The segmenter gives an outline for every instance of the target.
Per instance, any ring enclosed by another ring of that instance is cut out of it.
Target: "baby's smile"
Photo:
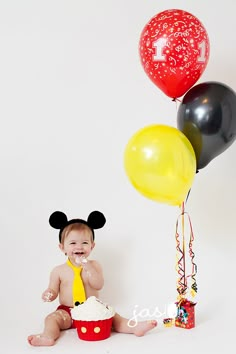
[[[80,256],[84,255],[84,254],[83,250],[82,252],[74,252],[75,255],[79,255]]]

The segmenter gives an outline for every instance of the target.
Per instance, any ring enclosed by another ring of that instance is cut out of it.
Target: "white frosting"
[[[73,307],[71,311],[72,318],[76,320],[91,321],[103,320],[108,319],[114,316],[115,312],[113,308],[103,303],[98,299],[94,296],[90,296],[83,304]]]
[[[75,259],[75,263],[79,265],[82,264],[86,264],[88,262],[86,258],[81,257],[77,256]]]

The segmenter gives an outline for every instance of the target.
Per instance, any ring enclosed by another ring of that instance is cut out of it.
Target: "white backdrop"
[[[50,269],[66,259],[58,248],[58,234],[48,225],[48,217],[54,210],[62,210],[71,218],[77,217],[86,218],[92,210],[100,210],[106,215],[107,225],[96,233],[96,247],[92,255],[103,265],[106,284],[100,296],[125,316],[132,316],[134,308],[153,310],[157,308],[163,313],[168,305],[176,300],[175,241],[175,223],[179,212],[178,208],[156,203],[141,196],[129,183],[123,167],[123,153],[128,140],[139,129],[153,123],[176,126],[177,105],[149,80],[141,66],[138,54],[138,41],[144,25],[156,14],[164,10],[174,8],[189,11],[201,21],[208,32],[211,48],[209,64],[198,83],[208,81],[222,82],[235,89],[236,84],[235,63],[235,1],[227,0],[217,6],[214,0],[207,1],[95,0],[0,0],[0,117],[1,121],[0,144],[1,181],[0,185],[1,223],[1,323],[0,343],[5,353],[52,352],[58,353],[82,351],[86,353],[126,353],[137,350],[150,352],[164,350],[168,353],[183,345],[193,353],[201,351],[222,353],[226,342],[233,345],[235,306],[235,246],[234,209],[236,172],[234,167],[236,148],[234,144],[196,175],[187,205],[193,224],[195,237],[194,249],[198,268],[197,282],[199,287],[196,309],[196,328],[190,331],[177,328],[165,329],[162,325],[163,316],[159,318],[159,327],[142,338],[119,334],[99,343],[79,342],[74,331],[68,331],[53,348],[31,348],[26,341],[28,334],[41,332],[44,316],[57,305],[41,302],[41,293],[47,286]]]

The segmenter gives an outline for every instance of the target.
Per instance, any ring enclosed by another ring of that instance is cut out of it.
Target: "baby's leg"
[[[134,321],[130,321],[116,313],[113,320],[113,329],[117,332],[130,334],[134,334],[137,336],[141,336],[145,335],[145,333],[157,326],[157,321],[155,320],[143,321],[135,323]]]
[[[72,321],[70,316],[66,311],[62,310],[58,310],[48,315],[45,319],[45,325],[43,333],[36,335],[31,335],[28,337],[28,341],[30,345],[37,346],[50,346],[54,345],[56,340],[60,335],[60,331],[71,327],[71,323]]]

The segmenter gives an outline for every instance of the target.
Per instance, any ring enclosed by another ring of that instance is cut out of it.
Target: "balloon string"
[[[176,101],[181,103],[182,101],[181,100],[177,98],[173,98],[172,101],[175,102],[176,102]]]
[[[173,97],[172,102],[175,102],[176,110],[177,112],[178,106],[178,102],[182,103],[181,102],[178,98],[174,98]]]
[[[182,248],[181,250],[180,241],[180,236],[178,232],[178,229],[179,217],[177,218],[176,227],[176,248],[177,252],[176,256],[177,260],[176,269],[179,276],[179,279],[177,279],[177,290],[179,294],[180,295],[184,295],[187,289],[187,286],[185,276],[185,246],[184,248],[182,243]],[[180,254],[179,258],[178,256],[178,251]],[[184,239],[183,242],[184,244]]]
[[[188,287],[187,284],[187,280],[190,276],[192,280],[191,290],[191,294],[194,298],[197,292],[197,285],[196,281],[197,267],[196,263],[194,262],[195,254],[193,251],[193,246],[194,236],[193,229],[191,221],[189,214],[185,212],[184,207],[184,202],[181,209],[181,213],[177,219],[176,226],[176,248],[177,252],[176,257],[177,259],[176,268],[179,278],[177,281],[177,290],[180,296],[185,294]],[[185,226],[184,222],[185,214],[188,218],[190,230],[189,250],[189,254],[191,262],[192,267],[191,272],[187,277],[186,275],[185,252]],[[182,248],[181,250],[180,236],[178,231],[179,225],[179,220],[181,216],[182,228]],[[181,255],[178,257],[178,253]]]
[[[191,277],[192,279],[192,283],[191,287],[192,291],[192,295],[195,296],[197,292],[197,285],[196,281],[197,267],[196,263],[194,262],[195,254],[193,251],[193,246],[194,236],[192,224],[189,214],[187,214],[189,222],[190,230],[189,250],[189,254],[191,259],[192,269],[192,273],[187,277]]]
[[[191,191],[191,187],[188,192],[185,200],[185,205],[187,202]]]
[[[184,276],[186,272],[186,268],[185,251],[185,235],[184,214],[185,210],[184,209],[184,203],[183,201],[181,208],[181,214],[182,230],[182,241],[183,257],[183,262]],[[184,277],[184,282],[186,289],[187,287],[187,282],[185,276]]]
[[[176,232],[176,236],[177,248],[176,246],[177,252],[179,252],[181,255],[179,259],[177,254],[177,263],[176,267],[179,278],[177,281],[177,290],[179,294],[180,295],[184,295],[187,289],[185,282],[184,266],[183,268],[182,263],[184,256],[184,254],[180,247],[179,234],[180,233]]]

